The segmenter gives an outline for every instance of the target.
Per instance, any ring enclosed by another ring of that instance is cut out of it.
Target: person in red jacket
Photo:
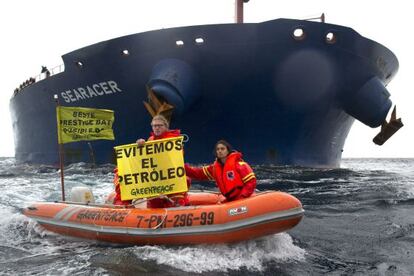
[[[114,178],[113,182],[115,187],[115,195],[113,199],[113,204],[116,205],[124,205],[126,206],[132,204],[132,200],[123,200],[121,199],[120,190],[119,179],[118,172],[118,168],[115,168],[114,171]]]
[[[187,192],[183,193],[179,193],[167,195],[162,197],[158,197],[152,198],[147,200],[147,208],[165,208],[179,206],[184,206],[189,205],[189,198]],[[169,124],[167,120],[163,115],[157,115],[152,118],[151,126],[153,130],[150,134],[148,141],[157,140],[167,138],[177,137],[180,136],[180,130],[169,130]],[[132,204],[132,200],[126,200],[122,201],[120,194],[120,188],[118,180],[118,171],[116,167],[114,171],[115,175],[114,181],[115,189],[115,195],[114,199],[113,204],[118,205],[127,205]],[[141,138],[136,141],[139,146],[143,146],[146,141]],[[191,183],[191,179],[187,177],[187,186],[190,187]]]
[[[215,151],[216,159],[213,164],[199,168],[185,164],[186,173],[188,177],[198,180],[214,180],[220,191],[223,194],[227,201],[231,201],[243,198],[246,198],[252,195],[256,187],[256,177],[251,167],[247,163],[242,160],[242,155],[240,152],[234,151],[229,143],[224,140],[219,140],[215,146]]]
[[[147,200],[147,208],[165,208],[177,206],[185,206],[189,205],[189,198],[187,192],[181,193],[171,194],[164,197],[157,197]],[[169,125],[168,121],[163,115],[157,115],[153,117],[151,124],[153,130],[150,134],[148,141],[163,139],[168,138],[176,137],[180,136],[180,130],[169,130]],[[145,143],[145,140],[141,138],[137,140],[137,144],[142,147]],[[189,189],[191,183],[191,179],[187,178],[187,185]]]

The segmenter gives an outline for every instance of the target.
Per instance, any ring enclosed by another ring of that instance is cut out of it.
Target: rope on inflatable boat
[[[157,225],[151,228],[151,229],[155,230],[159,228],[165,221],[165,220],[167,217],[168,212],[167,208],[164,208],[164,210],[165,212],[163,217],[160,223]]]

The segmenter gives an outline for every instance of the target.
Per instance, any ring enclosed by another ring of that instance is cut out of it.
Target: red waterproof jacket
[[[228,156],[224,165],[217,160],[213,164],[199,168],[189,166],[188,164],[185,164],[186,173],[190,178],[198,180],[215,180],[220,192],[225,196],[228,201],[249,197],[254,191],[256,187],[256,177],[250,166],[242,160],[242,154],[239,152],[231,152]]]
[[[115,205],[128,205],[132,203],[132,200],[122,200],[121,197],[118,172],[118,168],[115,168],[114,171],[114,178],[113,182],[115,186],[115,195],[113,203]]]
[[[148,141],[157,140],[163,139],[176,137],[180,136],[180,130],[176,129],[177,130],[170,130],[163,133],[159,136],[157,136],[152,132],[150,133],[150,137],[147,139]]]

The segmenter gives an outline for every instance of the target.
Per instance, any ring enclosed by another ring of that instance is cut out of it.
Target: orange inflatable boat
[[[37,202],[23,209],[23,214],[35,220],[46,229],[60,234],[115,243],[120,243],[141,245],[146,244],[189,244],[212,243],[228,243],[242,241],[289,230],[299,223],[302,218],[304,211],[299,200],[284,192],[269,191],[257,193],[248,198],[225,203],[219,203],[220,197],[219,193],[190,193],[191,206],[157,209],[148,209],[144,207],[128,207],[109,205],[87,204],[68,202]]]

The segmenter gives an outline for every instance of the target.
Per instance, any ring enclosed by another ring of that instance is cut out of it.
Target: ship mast
[[[236,0],[235,5],[235,23],[243,23],[244,19],[243,14],[243,7],[244,3],[246,3],[250,1],[248,0]]]

